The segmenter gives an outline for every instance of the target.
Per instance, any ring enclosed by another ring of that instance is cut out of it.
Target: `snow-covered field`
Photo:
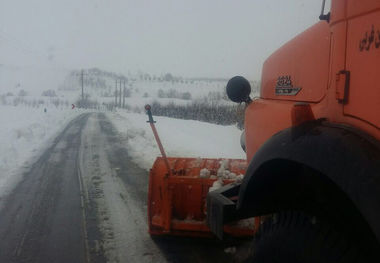
[[[79,114],[79,110],[59,110],[54,107],[48,108],[46,114],[43,108],[38,108],[5,106],[0,105],[0,123],[2,123],[0,131],[0,198],[8,193],[21,177],[21,169],[31,164],[42,152],[65,126],[72,119]]]
[[[164,117],[154,117],[156,122],[156,127],[167,155],[171,157],[197,157],[220,158],[230,158],[245,159],[245,154],[240,145],[240,139],[241,131],[235,126],[223,126],[197,121],[176,119]],[[148,118],[145,114],[128,113],[124,111],[117,111],[119,112],[107,114],[117,129],[125,139],[125,145],[130,155],[137,164],[142,168],[149,169],[152,165],[156,157],[160,155],[159,150],[154,138],[150,125],[146,122]]]
[[[0,121],[2,125],[0,131],[0,198],[10,191],[21,177],[22,169],[30,166],[67,123],[81,112],[79,108],[71,109],[71,105],[77,102],[81,94],[79,71],[71,71],[49,67],[43,68],[21,67],[6,65],[0,65]],[[160,154],[149,125],[146,121],[147,117],[143,112],[143,106],[148,103],[157,102],[163,105],[170,103],[178,105],[184,105],[200,100],[223,104],[232,104],[223,95],[226,81],[222,80],[172,78],[169,82],[164,77],[133,75],[124,75],[93,69],[86,72],[84,90],[91,100],[96,102],[100,110],[104,111],[108,109],[108,116],[125,140],[125,146],[133,160],[144,169],[149,169]],[[198,121],[176,119],[164,117],[154,117],[157,121],[156,126],[168,156],[224,158],[246,158],[239,142],[241,131],[234,126],[221,126]],[[118,80],[118,88],[120,92],[120,81],[123,77],[126,81],[126,88],[129,94],[125,99],[127,107],[123,109],[105,106],[115,103],[115,85]],[[46,96],[47,91],[54,93]]]
[[[8,193],[21,177],[22,169],[27,167],[49,146],[51,142],[70,120],[83,111],[76,109],[67,109],[63,110],[53,107],[47,108],[46,114],[43,107],[38,108],[6,106],[0,106],[0,122],[4,124],[0,130],[0,198]],[[244,159],[245,155],[240,146],[239,141],[241,131],[235,126],[223,126],[197,121],[176,119],[164,117],[154,117],[157,122],[156,127],[168,156],[175,157],[237,158]],[[160,153],[145,114],[130,113],[124,110],[119,110],[115,112],[111,112],[107,115],[120,133],[125,139],[125,146],[133,160],[141,167],[148,170],[152,165],[155,159]]]

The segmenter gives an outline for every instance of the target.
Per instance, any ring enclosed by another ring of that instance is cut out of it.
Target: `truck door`
[[[344,104],[344,114],[358,118],[370,123],[380,129],[380,1],[376,0],[347,0],[347,38],[346,61],[346,71],[350,73],[348,86],[346,90],[347,101]]]

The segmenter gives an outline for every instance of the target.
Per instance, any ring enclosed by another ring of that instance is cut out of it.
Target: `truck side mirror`
[[[245,102],[247,103],[251,102],[251,98],[249,96],[251,92],[251,87],[249,81],[243,77],[239,76],[235,76],[228,81],[226,88],[227,95],[230,100],[237,103]]]

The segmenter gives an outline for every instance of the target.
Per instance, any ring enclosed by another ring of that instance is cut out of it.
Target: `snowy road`
[[[104,114],[88,113],[75,118],[56,139],[52,145],[24,175],[23,179],[9,196],[3,201],[4,205],[0,213],[0,262],[226,262],[239,261],[240,253],[229,254],[224,252],[225,247],[236,245],[231,243],[223,243],[213,240],[204,240],[177,238],[152,239],[147,232],[146,215],[146,206],[148,175],[146,171],[140,168],[131,161],[126,149],[122,147],[121,138]]]
[[[0,214],[0,262],[85,262],[86,258],[82,214],[79,184],[76,170],[79,150],[81,131],[89,115],[82,115],[70,123],[67,127],[56,139],[53,144],[25,174],[23,179],[7,198]]]

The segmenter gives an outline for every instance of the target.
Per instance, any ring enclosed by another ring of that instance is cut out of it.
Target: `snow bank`
[[[234,126],[223,126],[197,121],[176,119],[164,117],[159,117],[153,116],[157,122],[156,127],[163,145],[165,149],[167,156],[172,157],[230,158],[245,159],[245,154],[240,146],[240,139],[241,131]],[[127,113],[119,110],[117,113],[109,113],[108,116],[118,130],[125,139],[125,145],[132,159],[141,167],[147,169],[151,168],[154,161],[160,153],[155,141],[150,125],[146,122],[148,117],[144,114]]]
[[[58,110],[54,108],[47,108],[46,114],[43,108],[37,108],[5,106],[0,106],[0,121],[1,125],[0,134],[0,199],[9,192],[21,177],[20,168],[29,166],[28,161],[34,161],[30,159],[38,154],[49,145],[50,140],[54,139],[56,134],[65,127],[70,120],[80,113],[75,110]]]

